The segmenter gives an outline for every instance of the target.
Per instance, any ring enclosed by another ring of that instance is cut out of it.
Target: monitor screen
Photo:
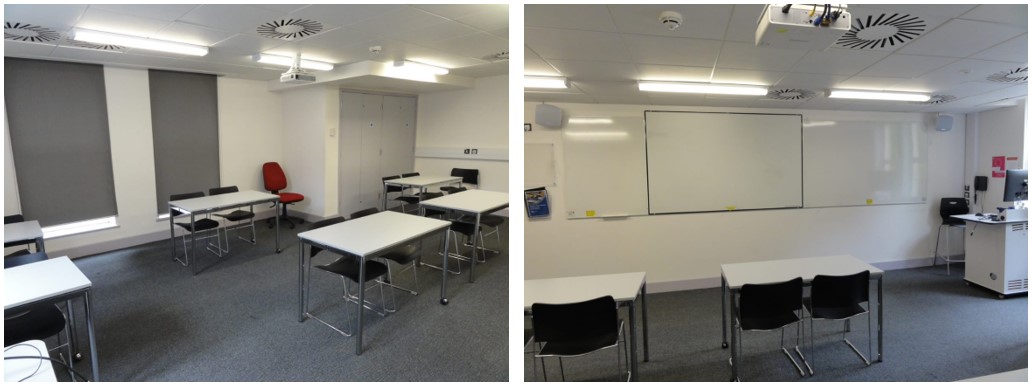
[[[1006,170],[1006,175],[1003,201],[1008,202],[1021,201],[1025,201],[1028,199],[1027,170],[1015,169]]]

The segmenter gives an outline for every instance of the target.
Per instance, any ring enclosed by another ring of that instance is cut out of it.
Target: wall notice
[[[993,178],[1005,178],[1006,162],[1006,156],[992,156],[991,170],[992,169],[991,173]]]

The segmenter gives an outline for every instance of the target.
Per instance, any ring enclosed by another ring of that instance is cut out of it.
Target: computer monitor
[[[1022,201],[1026,201],[1028,198],[1028,171],[1021,169],[1010,169],[1006,171],[1006,175],[1003,201],[1007,202]]]

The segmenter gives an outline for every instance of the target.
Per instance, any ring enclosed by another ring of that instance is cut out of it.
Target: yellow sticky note
[[[872,205],[873,203],[873,199],[867,199],[866,202],[867,205]]]
[[[589,217],[594,217],[596,214],[597,213],[593,210],[587,210],[586,212],[586,216]]]
[[[732,211],[736,209],[736,206],[727,206],[725,207],[728,211]]]

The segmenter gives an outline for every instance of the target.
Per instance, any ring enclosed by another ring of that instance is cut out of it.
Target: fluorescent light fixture
[[[765,95],[769,92],[766,86],[728,84],[694,83],[676,82],[639,81],[639,91],[683,93],[723,94],[730,95],[747,95],[756,96]]]
[[[614,140],[628,137],[628,132],[566,132],[565,135],[572,138],[590,140]]]
[[[524,88],[538,88],[561,89],[569,88],[567,79],[564,77],[529,76],[528,76],[524,76]]]
[[[445,68],[422,63],[405,60],[396,60],[394,63],[394,67],[402,68],[402,69],[426,73],[430,73],[436,75],[445,75],[449,73],[449,70]]]
[[[256,54],[252,58],[255,62],[291,67],[293,64],[294,58],[286,56],[263,54]],[[303,59],[299,62],[301,68],[310,70],[327,71],[334,69],[334,64],[323,62]]]
[[[853,99],[895,101],[924,102],[930,100],[931,96],[927,95],[911,93],[886,92],[872,91],[843,90],[832,90],[828,96],[830,98]]]
[[[205,56],[208,52],[208,47],[176,42],[124,35],[81,29],[76,29],[73,33],[73,40],[81,41],[99,44],[105,44],[121,46],[140,49],[166,52],[197,56]]]
[[[610,118],[602,118],[580,117],[572,117],[567,121],[572,124],[589,124],[602,125],[613,124],[613,120]]]
[[[117,227],[117,220],[115,216],[111,216],[95,219],[57,225],[42,228],[44,239],[48,239],[58,237],[71,235],[93,231]]]

